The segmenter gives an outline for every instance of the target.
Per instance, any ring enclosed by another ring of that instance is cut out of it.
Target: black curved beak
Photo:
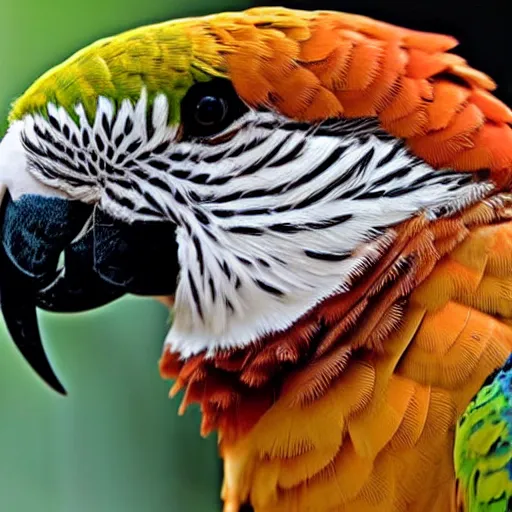
[[[58,393],[67,393],[55,374],[44,352],[36,316],[36,307],[55,312],[78,312],[93,309],[109,303],[128,293],[143,295],[174,295],[178,271],[175,226],[167,222],[138,222],[127,224],[114,219],[98,208],[77,201],[37,195],[24,195],[14,201],[7,191],[0,208],[0,305],[11,337],[26,360],[40,377]],[[63,255],[63,265],[58,267]]]

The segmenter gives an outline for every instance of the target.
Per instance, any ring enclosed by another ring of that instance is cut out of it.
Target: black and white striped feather
[[[331,121],[312,126],[293,122],[274,113],[250,110],[223,133],[210,139],[180,140],[178,127],[167,126],[168,104],[163,94],[149,106],[145,92],[135,105],[125,100],[117,111],[109,100],[101,97],[94,122],[90,124],[81,105],[76,106],[76,121],[62,108],[50,106],[48,119],[37,115],[25,117],[18,142],[26,153],[30,172],[42,183],[81,200],[98,204],[102,209],[127,222],[142,220],[178,224],[179,259],[181,268],[175,303],[175,317],[167,342],[186,356],[205,350],[245,345],[267,333],[285,329],[321,300],[338,291],[348,289],[353,276],[382,253],[393,241],[393,226],[420,213],[432,218],[452,213],[485,196],[493,186],[469,173],[435,170],[408,152],[401,141],[386,134],[373,119]]]

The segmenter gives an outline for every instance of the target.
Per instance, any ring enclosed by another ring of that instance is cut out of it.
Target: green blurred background
[[[219,494],[221,475],[214,436],[204,440],[199,435],[199,412],[190,409],[182,419],[176,415],[179,400],[170,401],[167,396],[170,385],[159,378],[157,363],[168,324],[168,312],[164,307],[149,299],[129,297],[95,311],[76,315],[39,314],[43,339],[53,365],[69,393],[67,398],[59,397],[43,385],[22,360],[13,345],[2,321],[0,327],[0,512],[207,512],[220,510]],[[165,0],[89,0],[85,2],[26,0],[0,0],[0,135],[5,128],[5,119],[11,102],[39,75],[77,50],[99,38],[141,25],[177,17],[206,14],[217,11],[246,8],[250,2],[239,0],[188,0],[184,2]]]

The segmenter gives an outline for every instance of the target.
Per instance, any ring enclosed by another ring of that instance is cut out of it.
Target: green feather
[[[194,82],[210,80],[214,77],[225,77],[225,71],[218,64],[223,60],[215,58],[218,51],[216,41],[191,20],[170,22],[138,28],[110,38],[100,40],[77,53],[39,78],[14,104],[9,118],[10,122],[21,119],[26,115],[39,113],[47,117],[47,107],[50,102],[63,107],[76,119],[75,108],[78,103],[82,104],[90,121],[94,119],[99,95],[113,100],[115,106],[119,106],[123,100],[128,99],[134,103],[139,99],[142,89],[146,88],[149,106],[157,94],[164,93],[169,100],[169,124],[178,124],[180,119],[180,101]]]
[[[465,505],[464,511],[475,512],[506,512],[512,510],[512,372],[512,355],[502,369],[493,376],[472,401],[458,423],[455,441],[455,469]]]

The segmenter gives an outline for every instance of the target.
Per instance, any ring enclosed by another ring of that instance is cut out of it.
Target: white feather
[[[394,231],[381,235],[375,228],[389,228],[419,214],[435,219],[441,207],[450,214],[487,195],[493,185],[471,181],[458,185],[463,173],[435,171],[402,148],[386,164],[379,164],[397,144],[396,140],[380,136],[372,121],[341,121],[335,126],[292,131],[285,126],[288,120],[273,113],[250,111],[225,131],[236,131],[234,136],[216,144],[177,140],[177,127],[168,127],[169,105],[164,94],[154,97],[150,119],[153,126],[151,140],[146,129],[148,102],[147,92],[143,90],[136,105],[124,100],[116,113],[112,102],[100,97],[94,124],[90,127],[82,105],[76,108],[79,124],[73,133],[87,132],[92,148],[86,151],[91,166],[95,151],[126,181],[123,187],[98,165],[95,175],[85,176],[50,159],[40,159],[43,170],[31,166],[19,143],[20,132],[37,147],[51,146],[34,132],[34,123],[52,133],[55,139],[62,140],[60,134],[41,116],[29,117],[14,126],[0,147],[0,178],[11,189],[20,190],[22,179],[14,179],[12,166],[6,165],[6,155],[14,150],[17,170],[28,171],[40,182],[80,199],[97,201],[105,211],[127,222],[138,220],[165,221],[177,219],[178,254],[181,273],[175,299],[174,322],[165,341],[171,348],[186,357],[204,350],[210,354],[221,348],[244,346],[270,333],[287,329],[299,318],[325,298],[350,288],[351,282],[393,242]],[[336,262],[310,257],[306,251],[351,256]],[[74,121],[63,110],[50,105],[49,110],[59,118],[61,124],[73,125]],[[399,193],[363,199],[362,192],[392,191]],[[159,155],[150,153],[164,141],[170,141],[169,148]],[[258,236],[236,232],[241,226],[262,231]],[[338,151],[340,155],[320,172],[317,167]],[[129,199],[134,206],[129,207],[113,199],[112,194]],[[300,227],[290,232],[273,229],[276,224]],[[100,117],[105,114],[110,125],[111,138],[105,131]],[[347,217],[327,227],[319,224],[343,216]],[[389,178],[396,170],[411,167],[403,175]],[[416,189],[417,184],[427,173],[434,176]],[[121,138],[127,119],[134,127]],[[104,156],[108,143],[113,146],[113,157]],[[263,208],[265,212],[248,215],[247,210]],[[147,213],[156,203],[162,213]],[[84,183],[70,186],[69,176]],[[58,179],[43,172],[48,169],[62,177]],[[136,161],[136,166],[127,167],[126,160]],[[118,159],[134,147],[120,164]],[[245,196],[259,190],[259,197]],[[154,161],[166,165],[155,169]],[[290,161],[276,165],[285,156]],[[226,151],[220,159],[214,156]]]

